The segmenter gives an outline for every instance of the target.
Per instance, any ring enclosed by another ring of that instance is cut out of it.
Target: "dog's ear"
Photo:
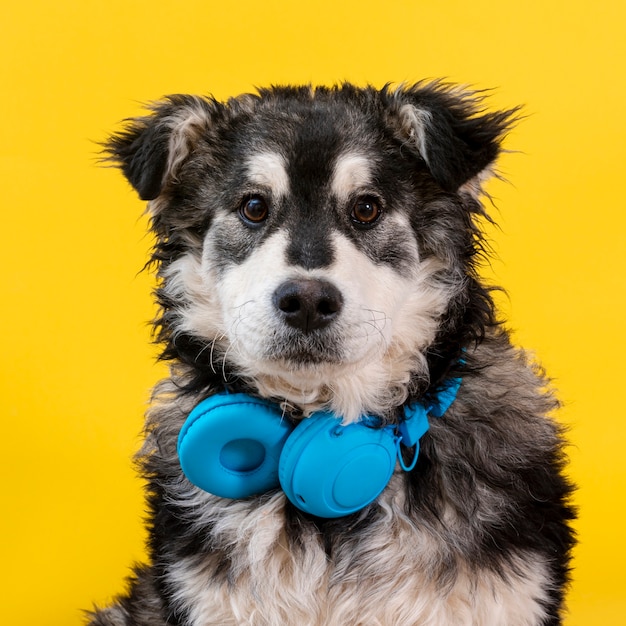
[[[153,200],[159,196],[168,181],[175,180],[177,171],[192,150],[194,141],[210,126],[211,103],[199,97],[180,95],[173,95],[151,107],[151,114],[147,116],[128,120],[123,130],[110,138],[104,145],[105,160],[117,164],[142,200]]]
[[[403,140],[414,148],[425,162],[436,182],[446,191],[455,192],[464,184],[490,168],[499,154],[502,138],[517,120],[518,109],[495,112],[486,112],[481,109],[482,95],[466,93],[439,83],[428,85],[419,84],[413,87],[396,91],[393,95],[399,125],[398,130]]]

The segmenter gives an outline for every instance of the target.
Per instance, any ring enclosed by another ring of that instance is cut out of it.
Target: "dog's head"
[[[267,89],[222,103],[206,98],[174,95],[154,106],[149,116],[133,120],[106,145],[109,154],[149,206],[157,239],[154,256],[161,280],[157,294],[164,313],[158,322],[168,358],[177,358],[201,381],[234,375],[261,394],[288,400],[307,412],[326,404],[350,422],[366,411],[384,415],[457,355],[462,343],[476,338],[491,319],[491,301],[474,277],[474,260],[481,241],[475,218],[483,213],[478,198],[482,179],[490,170],[515,112],[485,113],[479,110],[479,98],[437,83],[400,89],[287,87]]]

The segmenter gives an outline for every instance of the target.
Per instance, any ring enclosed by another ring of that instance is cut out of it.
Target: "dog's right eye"
[[[251,225],[258,225],[265,221],[269,214],[269,208],[264,198],[257,195],[253,195],[244,200],[239,210],[239,214],[243,221]]]
[[[365,196],[358,199],[354,204],[351,211],[350,216],[353,222],[357,227],[364,228],[370,228],[376,224],[381,217],[383,212],[380,202],[376,198],[369,196]]]

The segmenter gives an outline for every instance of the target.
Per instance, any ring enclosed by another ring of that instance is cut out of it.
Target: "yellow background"
[[[498,258],[485,272],[509,290],[501,303],[519,342],[536,351],[555,380],[565,405],[559,418],[571,426],[571,474],[579,485],[579,539],[567,626],[626,624],[625,569],[626,424],[624,407],[625,313],[626,4],[621,0],[434,1],[372,0],[261,1],[3,0],[0,10],[0,343],[2,350],[0,405],[2,424],[0,541],[1,621],[12,626],[70,626],[81,622],[80,610],[120,592],[129,564],[143,556],[142,493],[129,461],[139,444],[143,413],[150,387],[164,371],[155,362],[147,321],[153,316],[150,275],[140,273],[150,245],[141,204],[117,171],[96,166],[97,145],[121,118],[139,113],[141,103],[171,92],[213,93],[220,99],[267,83],[352,81],[377,85],[436,76],[495,90],[492,107],[525,104],[528,116],[510,136],[501,168],[511,183],[492,183],[500,230],[490,230]]]

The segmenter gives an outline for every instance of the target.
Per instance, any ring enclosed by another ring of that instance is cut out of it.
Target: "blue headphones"
[[[358,511],[374,501],[387,485],[393,473],[397,459],[405,471],[413,470],[419,451],[419,440],[428,429],[428,416],[441,417],[453,402],[461,383],[460,377],[447,380],[430,404],[416,403],[404,408],[404,418],[399,425],[381,426],[378,418],[365,416],[358,422],[344,426],[335,414],[324,411],[315,413],[294,427],[276,403],[241,393],[220,393],[203,400],[191,412],[181,430],[178,439],[178,455],[183,472],[190,482],[209,493],[225,498],[238,499],[267,492],[280,486],[290,501],[301,510],[322,518],[336,518]],[[412,463],[405,464],[400,449],[401,444],[408,448],[415,447]]]

